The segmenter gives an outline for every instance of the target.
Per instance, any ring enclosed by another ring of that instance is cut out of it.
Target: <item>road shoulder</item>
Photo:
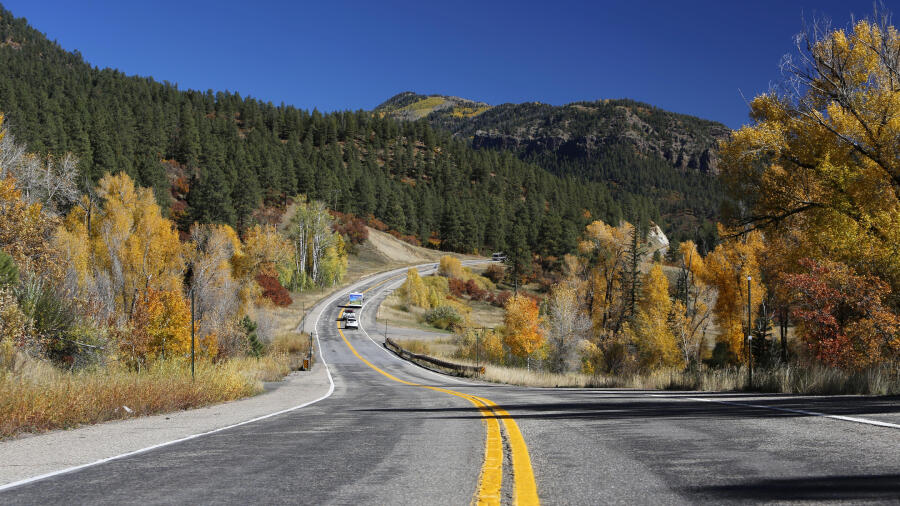
[[[319,360],[309,372],[293,372],[273,389],[257,396],[207,407],[119,421],[114,421],[72,429],[27,436],[0,443],[0,486],[33,477],[91,463],[222,428],[295,407],[323,398],[332,388],[326,367]]]

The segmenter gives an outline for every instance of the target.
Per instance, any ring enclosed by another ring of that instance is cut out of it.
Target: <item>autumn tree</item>
[[[561,283],[554,286],[548,301],[548,312],[545,322],[547,341],[549,346],[548,367],[552,372],[565,372],[573,369],[577,363],[577,346],[580,341],[586,338],[591,327],[590,318],[584,310],[582,302],[578,298],[577,290],[572,283]]]
[[[182,294],[176,291],[164,291],[149,289],[139,295],[135,305],[130,332],[124,332],[119,344],[121,352],[131,366],[140,369],[149,362],[159,358],[166,359],[185,358],[190,350],[190,311]]]
[[[191,236],[186,248],[186,262],[192,273],[191,286],[185,288],[193,291],[195,302],[195,317],[198,323],[199,335],[203,336],[213,333],[221,334],[224,328],[241,314],[246,314],[251,296],[247,286],[248,281],[237,278],[234,274],[237,259],[242,253],[242,245],[235,231],[227,225],[195,225],[191,229]]]
[[[517,295],[510,298],[505,307],[504,326],[505,330],[503,341],[513,355],[522,358],[529,357],[544,344],[544,333],[541,327],[541,320],[537,304],[534,299],[523,295]]]
[[[670,323],[673,335],[686,364],[699,364],[701,357],[701,348],[705,334],[711,323],[715,292],[712,286],[706,283],[705,263],[691,240],[679,244],[679,267]]]
[[[305,196],[295,198],[294,213],[289,220],[285,232],[293,252],[292,260],[293,268],[289,285],[293,289],[301,289],[306,286],[328,284],[340,281],[346,271],[346,259],[347,251],[342,238],[332,230],[332,219],[322,202],[307,200]]]
[[[448,255],[445,255],[440,258],[439,263],[438,274],[450,278],[464,279],[464,277],[461,263],[459,259]]]
[[[416,268],[408,268],[406,280],[400,289],[400,293],[404,299],[407,306],[414,306],[427,309],[431,307],[429,300],[429,291],[419,274]]]
[[[813,355],[825,364],[852,369],[860,369],[900,360],[900,318],[884,306],[884,299],[890,292],[890,287],[885,282],[874,276],[857,274],[853,269],[836,262],[805,259],[800,262],[806,272],[786,276],[786,283],[795,297],[797,304],[792,316],[799,321],[804,339]]]
[[[722,145],[720,166],[723,179],[738,205],[731,214],[737,225],[752,228],[767,227],[767,235],[795,234],[795,257],[828,258],[845,264],[862,274],[875,274],[889,283],[895,295],[900,287],[900,146],[896,141],[900,131],[897,97],[900,90],[900,60],[897,56],[900,34],[882,18],[857,22],[849,31],[815,25],[798,39],[797,54],[786,59],[783,66],[791,76],[785,86],[755,98],[751,104],[752,125],[743,127]]]
[[[121,173],[102,177],[96,191],[101,204],[92,218],[83,207],[74,207],[56,233],[55,243],[66,260],[67,278],[73,280],[74,287],[105,306],[107,314],[130,318],[140,295],[151,289],[162,291],[181,291],[184,266],[183,252],[174,223],[163,217],[151,190],[146,188],[136,188],[128,175]]]
[[[625,316],[626,306],[623,296],[624,276],[628,247],[628,241],[635,228],[626,222],[615,227],[596,220],[587,226],[582,240],[579,244],[579,254],[585,259],[589,281],[589,288],[586,295],[591,314],[595,334],[602,338],[607,337],[620,329]]]
[[[703,282],[716,288],[716,299],[713,311],[720,329],[718,340],[726,350],[741,358],[746,353],[745,342],[749,331],[747,310],[748,296],[752,296],[751,314],[755,314],[766,292],[761,279],[759,260],[760,254],[764,246],[760,231],[754,231],[721,243],[704,259]],[[752,292],[748,294],[747,276],[751,277],[749,288]],[[723,229],[719,234],[725,236],[730,235]]]
[[[682,355],[669,325],[669,320],[672,309],[672,302],[669,295],[669,283],[662,269],[661,265],[657,263],[643,276],[641,297],[634,317],[626,328],[626,333],[630,334],[637,350],[639,366],[645,371],[682,365]]]
[[[44,214],[40,202],[30,203],[25,201],[12,175],[0,180],[0,248],[11,256],[21,269],[43,276],[55,281],[62,277],[62,267],[51,241],[57,220]]]

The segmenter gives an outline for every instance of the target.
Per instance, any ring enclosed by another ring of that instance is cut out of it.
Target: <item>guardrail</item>
[[[402,348],[390,338],[385,338],[384,347],[393,352],[402,358],[421,365],[420,361],[443,369],[459,376],[471,376],[477,374],[484,374],[485,370],[483,366],[478,367],[456,364],[425,355],[416,354]]]

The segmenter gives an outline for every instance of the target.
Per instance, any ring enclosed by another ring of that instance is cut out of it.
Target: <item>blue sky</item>
[[[70,50],[78,49],[90,64],[177,83],[180,88],[231,90],[273,102],[323,110],[370,109],[402,90],[455,95],[493,103],[535,101],[556,104],[605,98],[632,98],[671,110],[720,121],[735,129],[747,122],[747,100],[782,78],[778,66],[781,56],[792,50],[792,38],[802,27],[802,19],[824,14],[841,27],[872,12],[872,0],[768,1],[747,2],[713,1],[518,1],[442,2],[316,1],[312,2],[159,0],[154,2],[46,0],[1,0],[6,8]]]

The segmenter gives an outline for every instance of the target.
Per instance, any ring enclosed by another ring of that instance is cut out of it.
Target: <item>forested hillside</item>
[[[89,66],[77,51],[71,54],[6,10],[0,10],[0,64],[4,70],[0,80],[0,105],[12,134],[32,152],[55,155],[71,152],[78,156],[85,191],[106,173],[126,172],[140,185],[152,187],[160,203],[186,232],[193,221],[228,223],[242,230],[260,218],[260,207],[278,208],[292,195],[305,194],[340,211],[378,218],[396,231],[417,237],[421,242],[449,250],[466,251],[526,248],[544,254],[557,255],[573,249],[578,233],[590,219],[599,218],[615,223],[624,216],[656,217],[654,206],[647,198],[616,201],[603,183],[586,184],[574,177],[558,177],[507,152],[472,149],[466,142],[432,128],[427,122],[400,122],[364,111],[327,114],[263,102],[226,91],[181,91],[175,85]]]
[[[717,142],[729,136],[730,130],[722,124],[668,111],[630,100],[604,100],[555,106],[534,102],[493,106],[461,98],[405,92],[391,98],[375,110],[391,117],[410,120],[425,118],[436,128],[452,132],[455,136],[467,140],[474,148],[489,148],[512,151],[519,157],[561,176],[574,176],[606,183],[618,202],[651,202],[637,207],[650,207],[652,214],[659,214],[665,230],[677,238],[695,238],[698,226],[705,227],[707,236],[712,232],[722,195],[717,179]],[[637,213],[627,213],[639,222],[647,218]]]

